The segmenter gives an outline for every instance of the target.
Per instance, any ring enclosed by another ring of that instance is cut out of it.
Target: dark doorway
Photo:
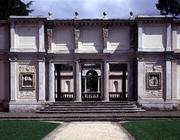
[[[55,67],[55,100],[58,101],[73,101],[74,96],[73,92],[74,94],[74,87],[73,70],[73,66],[69,64],[56,64]]]
[[[110,86],[109,97],[110,101],[126,101],[128,96],[128,77],[127,64],[110,64],[110,76],[109,74]]]

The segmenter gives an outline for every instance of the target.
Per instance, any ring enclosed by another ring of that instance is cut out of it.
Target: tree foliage
[[[28,3],[25,3],[20,0],[0,0],[0,20],[4,19],[8,19],[10,15],[22,16],[26,16],[34,10],[30,9],[30,5],[31,6],[33,1],[29,1]]]
[[[180,0],[158,0],[158,3],[156,5],[157,9],[160,10],[161,15],[166,15],[170,14],[174,16],[178,16],[180,13]]]

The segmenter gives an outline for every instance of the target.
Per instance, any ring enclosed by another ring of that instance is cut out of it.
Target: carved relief
[[[107,28],[103,28],[103,39],[105,48],[107,48],[107,44],[109,33],[109,29]]]
[[[154,63],[147,63],[149,64],[145,64],[146,81],[145,85],[146,85],[145,87],[145,91],[144,96],[148,98],[162,98],[162,77],[163,79],[162,74],[162,67],[161,65],[157,65]]]
[[[51,49],[52,45],[52,39],[53,33],[52,29],[47,29],[47,33],[48,41],[48,48]]]
[[[161,88],[161,73],[159,72],[149,72],[147,73],[146,74],[146,90],[160,90]]]
[[[19,85],[20,84],[19,86],[20,90],[34,90],[35,88],[35,73],[28,72],[24,73],[23,72],[19,74],[21,75],[19,77],[21,78],[19,79],[20,81]]]
[[[80,36],[80,30],[78,29],[74,29],[75,40],[75,44],[76,46],[74,47],[78,48],[78,44]]]
[[[24,64],[20,64],[18,69],[19,73],[19,82],[17,82],[18,87],[19,91],[17,95],[17,98],[22,99],[35,99],[36,97],[36,66],[34,65]]]

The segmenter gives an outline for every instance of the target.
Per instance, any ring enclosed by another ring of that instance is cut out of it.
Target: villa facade
[[[73,102],[85,102],[89,101],[100,102],[110,102],[133,101],[146,108],[170,109],[179,109],[180,105],[180,20],[167,16],[140,16],[128,19],[50,19],[43,17],[19,16],[11,16],[8,21],[0,21],[0,102],[2,108],[7,108],[11,111],[30,111],[40,107],[46,103],[53,102]]]

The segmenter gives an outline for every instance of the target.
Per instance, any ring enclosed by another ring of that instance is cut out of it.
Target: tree
[[[160,10],[161,15],[166,15],[170,14],[174,16],[178,16],[180,13],[180,0],[158,0],[158,3],[156,5],[157,9]]]
[[[30,1],[27,3],[25,3],[20,0],[0,0],[0,20],[4,19],[2,20],[4,20],[8,19],[10,15],[22,16],[26,16],[34,10],[30,9],[31,4],[32,6],[32,1]]]

